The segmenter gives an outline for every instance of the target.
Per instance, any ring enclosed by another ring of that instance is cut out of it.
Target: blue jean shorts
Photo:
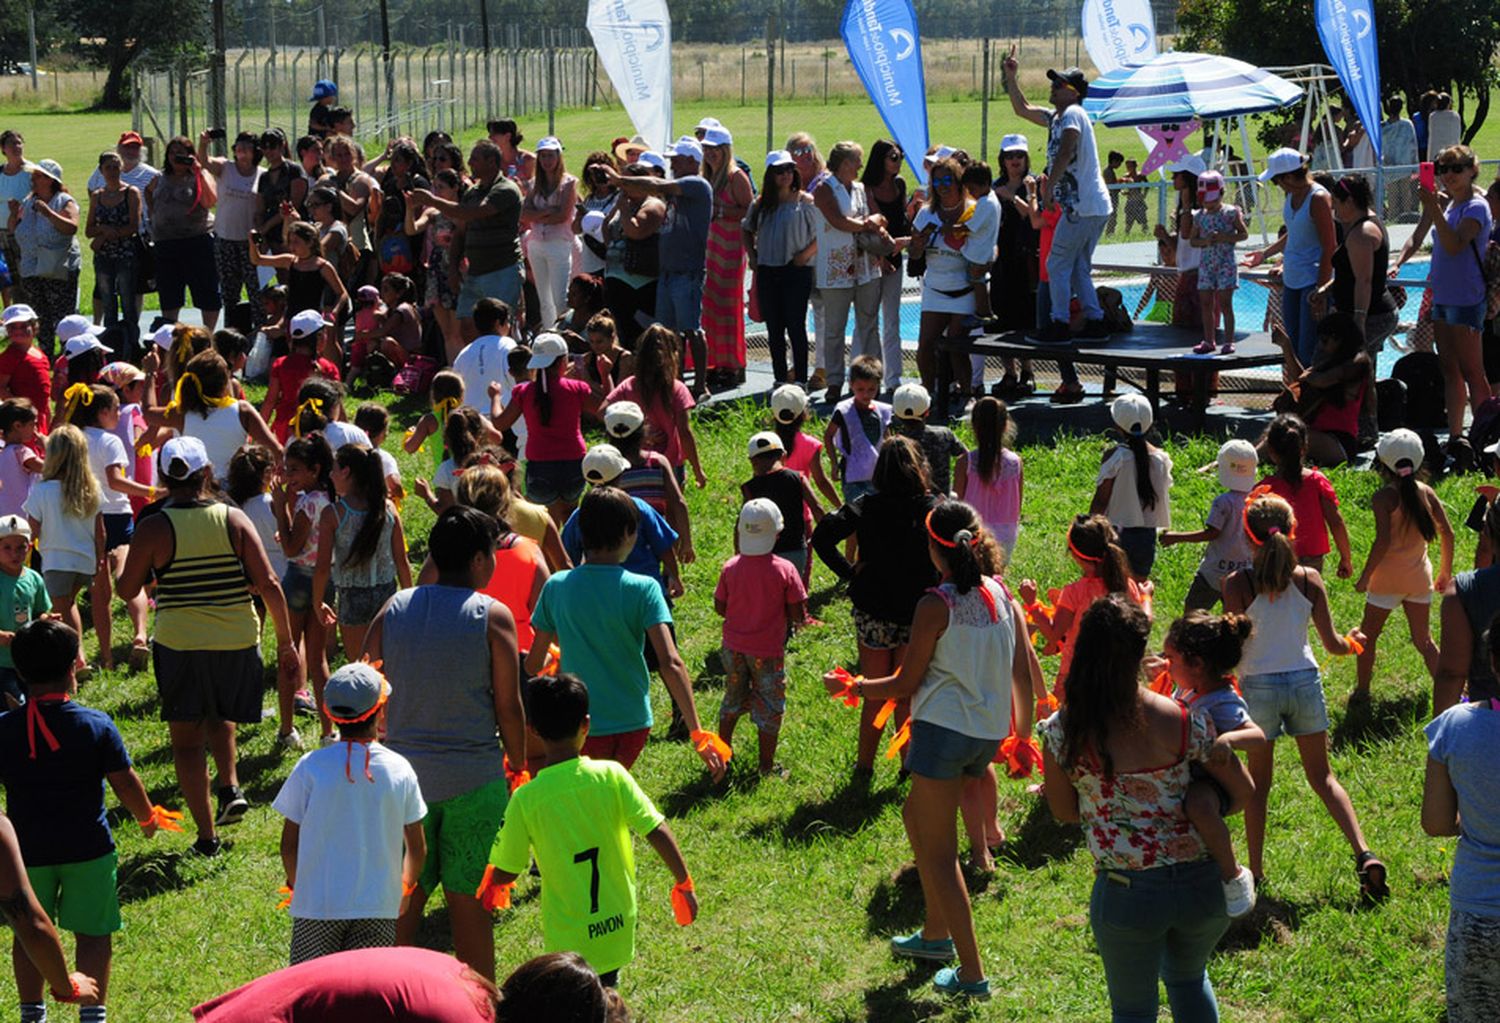
[[[313,591],[313,569],[290,562],[280,580],[288,611],[299,614],[305,613],[311,608]]]
[[[1487,303],[1483,301],[1472,305],[1433,304],[1432,309],[1432,318],[1435,323],[1443,323],[1479,331],[1483,330],[1487,309]]]
[[[1241,690],[1252,719],[1272,742],[1281,735],[1293,737],[1316,734],[1328,731],[1329,721],[1319,669],[1312,667],[1277,673],[1248,676],[1241,680]]]
[[[936,780],[948,780],[962,776],[980,777],[992,762],[997,752],[1000,740],[975,738],[931,722],[912,720],[906,767],[913,774]]]
[[[484,274],[464,274],[457,299],[456,310],[460,318],[470,318],[479,299],[486,297],[498,298],[514,309],[519,302],[521,290],[521,275],[519,263]]]
[[[703,299],[704,271],[700,269],[693,272],[664,272],[657,278],[656,307],[656,319],[663,325],[681,334],[700,330]]]
[[[525,466],[526,498],[535,504],[548,505],[560,501],[576,503],[582,495],[584,484],[580,460],[528,460]]]

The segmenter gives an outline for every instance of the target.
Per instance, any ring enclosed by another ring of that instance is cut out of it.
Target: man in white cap
[[[713,187],[700,175],[703,155],[702,145],[692,136],[683,136],[668,150],[672,179],[663,181],[653,177],[623,177],[606,168],[606,172],[626,194],[659,196],[667,202],[667,215],[658,233],[660,275],[657,280],[656,321],[678,333],[691,354],[695,372],[694,397],[707,398],[706,373],[706,348],[700,327],[708,234],[713,212]]]
[[[1049,70],[1051,109],[1030,104],[1020,89],[1018,64],[1014,46],[1003,62],[1003,78],[1016,115],[1048,128],[1048,178],[1051,200],[1064,211],[1057,225],[1047,263],[1051,302],[1050,324],[1038,324],[1037,340],[1065,343],[1072,336],[1068,326],[1070,301],[1076,296],[1085,312],[1082,337],[1101,338],[1109,334],[1093,282],[1091,268],[1092,255],[1113,208],[1100,166],[1092,125],[1081,104],[1089,88],[1081,69]],[[1083,389],[1067,363],[1060,396],[1076,401]]]
[[[250,806],[237,782],[236,723],[259,723],[264,682],[260,650],[260,625],[252,598],[259,595],[276,630],[280,684],[299,688],[303,665],[291,633],[285,597],[253,523],[239,508],[207,499],[214,468],[200,439],[179,436],[164,443],[158,457],[159,477],[169,494],[160,511],[139,520],[116,591],[128,603],[155,576],[157,609],[152,654],[162,718],[168,722],[178,784],[198,832],[193,851],[205,856],[216,856],[223,846],[215,828],[240,821]],[[203,761],[206,746],[217,768],[218,814],[211,808],[209,780]]]

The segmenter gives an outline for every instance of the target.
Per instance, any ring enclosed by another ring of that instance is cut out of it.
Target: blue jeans
[[[137,265],[134,259],[96,256],[94,261],[95,271],[95,309],[102,312],[103,325],[111,327],[119,323],[123,336],[124,350],[115,354],[127,361],[137,361],[140,355],[140,332],[141,296],[136,293],[137,279]]]
[[[658,322],[680,334],[699,332],[701,321],[704,275],[703,269],[690,272],[663,271],[657,280],[656,307],[655,314]]]
[[[1315,361],[1318,344],[1316,324],[1309,301],[1316,284],[1303,288],[1294,288],[1283,286],[1281,298],[1281,315],[1284,328],[1292,342],[1294,352],[1304,367],[1311,367]]]
[[[1158,977],[1165,986],[1174,1023],[1215,1023],[1219,1018],[1215,996],[1205,968],[1212,951],[1229,924],[1217,868],[1210,859],[1143,870],[1099,870],[1090,900],[1090,923],[1105,970],[1114,1023],[1155,1023],[1159,1003]]]
[[[1104,317],[1092,279],[1092,257],[1109,216],[1084,217],[1069,210],[1057,224],[1047,262],[1048,277],[1051,288],[1051,320],[1067,324],[1071,297],[1077,296],[1087,320],[1099,320]]]

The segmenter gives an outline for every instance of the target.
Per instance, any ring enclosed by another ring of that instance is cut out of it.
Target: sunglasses
[[[1440,175],[1470,170],[1474,166],[1470,163],[1439,163],[1434,166],[1435,173]]]

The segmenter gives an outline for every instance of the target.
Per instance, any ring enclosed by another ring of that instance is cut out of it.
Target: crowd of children
[[[725,686],[714,725],[700,719],[673,617],[698,536],[727,524],[689,519],[686,468],[705,486],[672,332],[654,327],[623,354],[606,316],[589,320],[591,351],[575,356],[557,333],[516,344],[505,305],[486,299],[474,311],[480,336],[430,382],[430,406],[405,433],[404,450],[423,459],[413,489],[438,516],[414,581],[401,507],[407,490],[384,443],[391,419],[382,405],[362,405],[349,423],[320,313],[293,312],[260,410],[242,398],[236,342],[177,325],[158,334],[142,369],[104,361],[97,338],[82,330],[56,407],[18,395],[0,403],[0,623],[0,693],[0,776],[38,900],[78,941],[78,971],[99,982],[82,1019],[102,1021],[111,934],[121,926],[100,783],[106,780],[149,835],[175,818],[149,801],[112,722],[69,699],[88,670],[112,668],[111,606],[117,583],[130,627],[130,667],[155,665],[163,697],[199,705],[179,656],[243,673],[232,645],[175,650],[152,625],[145,580],[157,575],[156,607],[180,619],[166,638],[249,629],[248,596],[225,591],[225,562],[240,560],[283,648],[276,712],[280,747],[304,750],[297,712],[316,714],[322,744],[302,756],[275,798],[291,915],[290,962],[413,940],[429,897],[444,889],[456,955],[486,979],[496,972],[489,920],[533,862],[542,875],[541,918],[546,950],[580,952],[609,987],[634,957],[637,914],[631,834],[644,836],[672,875],[678,922],[697,916],[694,884],[671,830],[631,773],[652,732],[651,675],[661,676],[680,727],[713,779],[723,777],[741,717],[751,717],[761,778],[790,776],[778,753],[787,713],[788,639],[820,624],[808,607],[814,556],[849,587],[858,671],[830,670],[823,683],[859,713],[852,782],[868,786],[887,729],[912,789],[903,815],[927,901],[922,929],[891,941],[895,955],[959,964],[936,974],[938,991],[978,998],[989,994],[953,826],[961,818],[977,868],[992,871],[1000,845],[997,768],[1019,778],[1046,763],[1048,804],[1068,819],[1128,819],[1141,845],[1085,827],[1100,865],[1147,877],[1157,862],[1208,862],[1218,882],[1195,911],[1216,921],[1250,913],[1263,874],[1274,742],[1292,738],[1309,782],[1350,845],[1362,893],[1383,899],[1390,885],[1328,760],[1325,680],[1307,636],[1313,627],[1327,652],[1358,655],[1356,698],[1368,698],[1380,632],[1398,604],[1429,670],[1439,670],[1429,605],[1453,577],[1453,532],[1435,492],[1417,478],[1423,443],[1405,430],[1386,435],[1376,451],[1375,537],[1355,587],[1367,597],[1362,626],[1343,635],[1334,626],[1321,565],[1334,546],[1341,580],[1354,575],[1349,538],[1331,482],[1306,464],[1307,426],[1281,414],[1258,442],[1228,440],[1214,464],[1220,486],[1199,530],[1172,530],[1173,459],[1153,441],[1152,405],[1135,394],[1114,400],[1115,442],[1102,455],[1092,498],[1063,536],[1077,578],[1046,583],[1006,575],[1023,520],[1023,470],[1010,411],[994,397],[974,403],[971,448],[928,417],[930,394],[910,383],[881,402],[882,364],[862,355],[820,438],[809,432],[810,399],[796,384],[775,388],[762,427],[747,437],[733,542],[713,592]],[[173,720],[177,770],[206,856],[249,805],[233,774],[233,733],[207,732],[221,780],[219,814],[209,812],[202,750]],[[1157,547],[1203,543],[1202,559],[1158,658],[1145,657]],[[408,355],[406,285],[388,278],[378,313],[358,295],[355,344],[399,366]],[[1212,254],[1240,221],[1210,193],[1192,229]],[[41,1020],[42,975],[17,951],[23,1020]],[[1200,269],[1206,338],[1232,286]],[[242,693],[188,718],[253,719]],[[79,596],[89,591],[98,662],[84,661]],[[215,611],[196,620],[191,564],[201,561]],[[1179,755],[1171,770],[1135,769],[1161,741]],[[1150,781],[1127,799],[1109,781],[1118,767]],[[1238,856],[1223,817],[1244,810],[1247,850]],[[1129,957],[1099,939],[1112,990]],[[1037,648],[1060,657],[1056,677],[1045,682]],[[280,257],[295,271],[323,273],[320,260]],[[1143,666],[1153,695],[1130,688]]]

